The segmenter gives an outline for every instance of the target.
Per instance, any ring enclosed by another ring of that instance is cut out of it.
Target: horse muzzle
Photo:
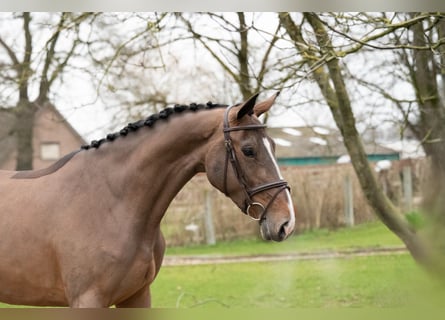
[[[262,236],[264,240],[272,240],[278,242],[280,242],[286,239],[293,233],[295,225],[295,219],[293,215],[289,218],[285,218],[272,220],[273,219],[268,219],[267,214],[260,222],[260,231]]]

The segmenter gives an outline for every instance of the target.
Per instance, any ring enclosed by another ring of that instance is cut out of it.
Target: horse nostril
[[[285,239],[287,235],[286,229],[287,225],[288,227],[289,221],[287,221],[283,224],[282,224],[279,230],[278,237],[279,235],[279,241],[281,241]]]

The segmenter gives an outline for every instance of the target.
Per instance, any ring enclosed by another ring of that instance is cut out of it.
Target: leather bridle
[[[228,196],[227,187],[227,176],[229,159],[236,176],[245,193],[246,201],[246,206],[243,212],[255,220],[263,220],[268,209],[279,193],[286,189],[291,190],[287,182],[283,180],[267,183],[253,187],[249,187],[243,171],[237,159],[230,135],[231,131],[256,130],[266,128],[267,126],[262,124],[258,124],[241,126],[230,127],[229,120],[229,115],[232,105],[225,110],[223,128],[226,151],[226,155],[224,171],[224,192],[226,196]],[[253,196],[269,189],[277,189],[269,201],[266,206],[252,199]],[[261,211],[260,217],[255,217],[250,211],[255,207],[259,207]]]

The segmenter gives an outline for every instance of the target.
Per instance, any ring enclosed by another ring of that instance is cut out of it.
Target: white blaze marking
[[[277,162],[273,154],[272,148],[270,143],[268,139],[264,137],[263,140],[263,142],[268,153],[275,167],[277,173],[280,179],[284,179],[283,178],[279,169],[278,163]]]
[[[294,228],[295,220],[295,214],[292,201],[289,190],[287,189],[283,191],[285,191],[290,215],[290,219],[288,225],[289,229],[293,229]],[[271,145],[268,139],[264,137],[263,142],[267,151],[275,167],[277,173],[280,179],[283,179],[277,162],[274,156]]]
[[[288,206],[290,215],[290,219],[288,223],[288,228],[291,230],[293,230],[295,225],[295,214],[293,204],[290,193],[288,189],[285,190],[288,203]]]

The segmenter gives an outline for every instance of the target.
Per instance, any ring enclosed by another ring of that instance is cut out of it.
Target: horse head
[[[222,133],[209,150],[206,159],[206,170],[209,181],[227,196],[247,215],[254,219],[259,221],[262,237],[266,240],[282,241],[292,234],[295,224],[295,215],[288,185],[282,177],[274,155],[274,142],[266,133],[265,127],[258,118],[262,114],[270,110],[279,92],[264,101],[256,104],[257,94],[240,104],[227,108],[221,123]]]

